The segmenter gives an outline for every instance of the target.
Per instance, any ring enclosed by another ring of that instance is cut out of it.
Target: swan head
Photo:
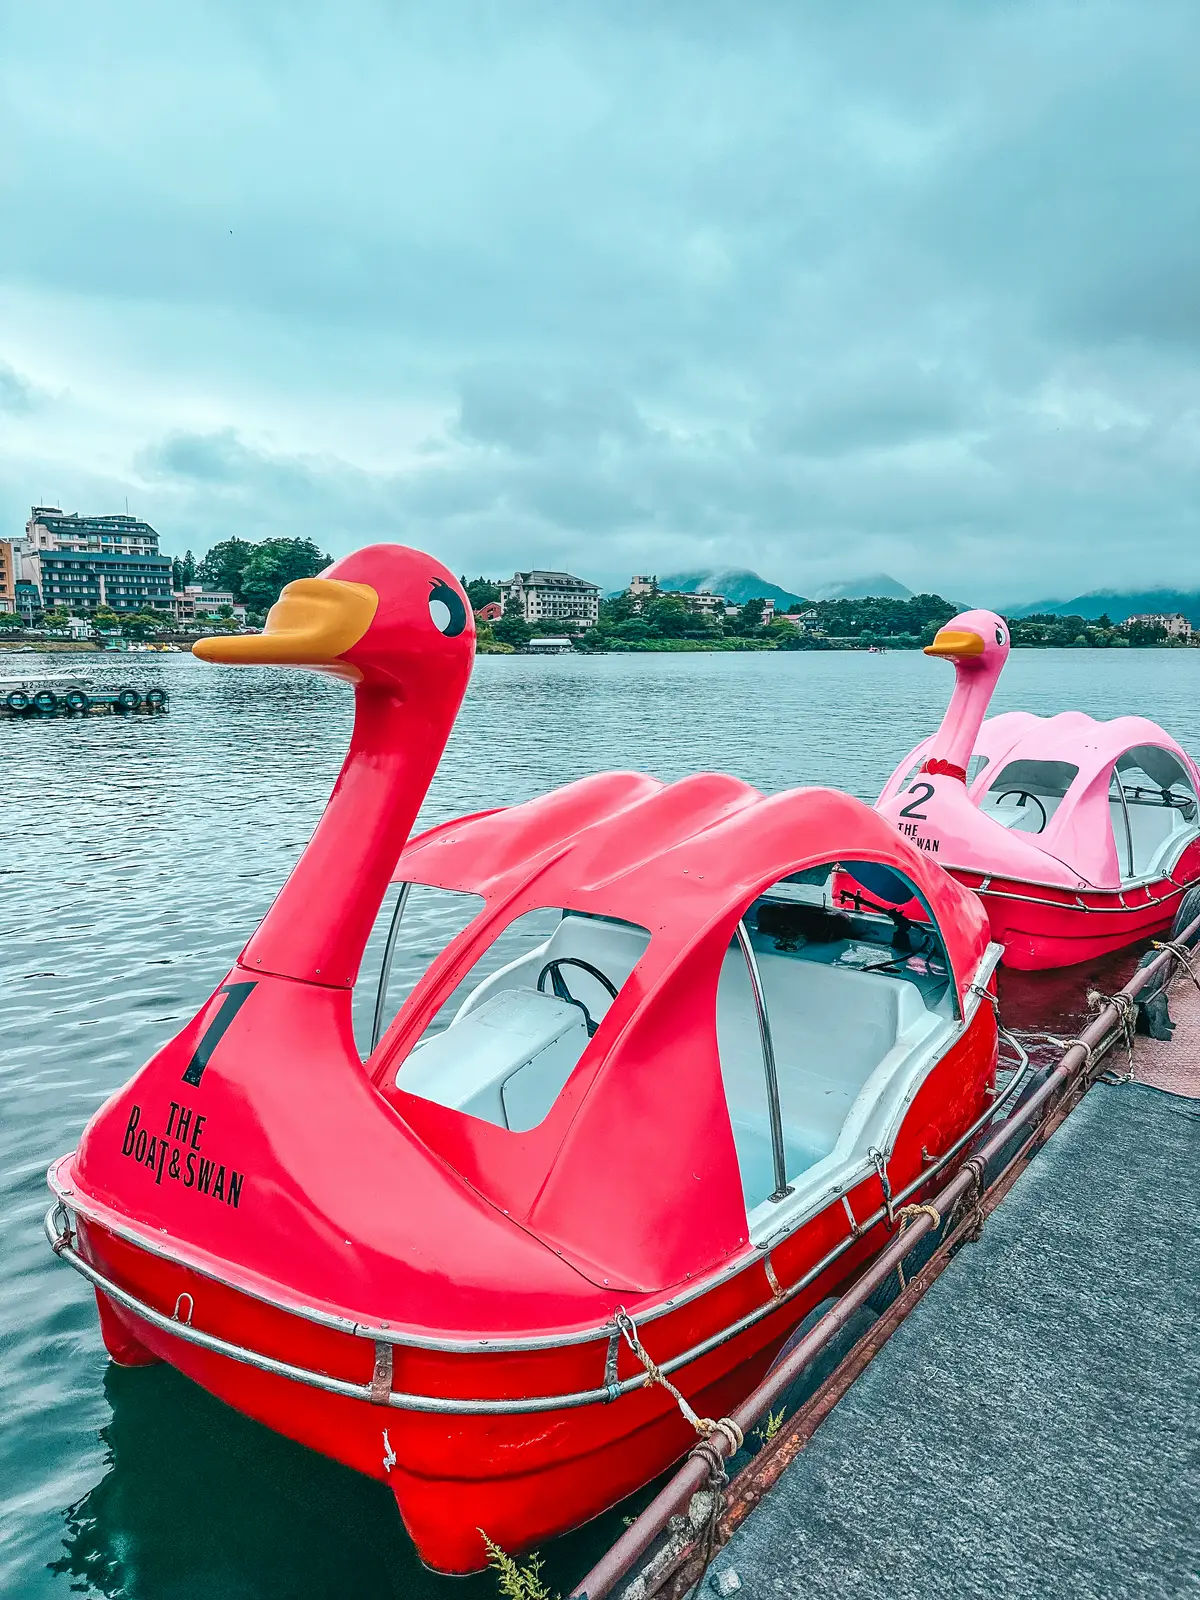
[[[984,668],[998,674],[1008,656],[1010,648],[1009,628],[1003,618],[991,611],[978,609],[964,612],[951,619],[939,630],[934,639],[923,651],[927,655],[952,659],[957,667]]]
[[[339,560],[317,577],[300,579],[286,585],[269,612],[261,635],[213,635],[196,641],[192,652],[204,660],[235,665],[296,665],[309,667],[360,682],[368,679],[405,690],[447,679],[465,681],[474,654],[475,630],[473,613],[458,581],[438,560],[401,545],[374,545]]]

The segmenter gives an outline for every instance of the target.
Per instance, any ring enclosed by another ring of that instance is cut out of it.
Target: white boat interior
[[[780,1208],[771,1127],[771,1080],[777,1087],[788,1190],[813,1169],[861,1164],[872,1141],[890,1143],[897,1117],[960,1026],[943,946],[932,923],[911,921],[875,903],[838,866],[777,883],[750,908],[724,959],[717,992],[717,1040],[743,1190],[752,1230],[778,1223]],[[400,1068],[397,1088],[513,1131],[527,1131],[543,1121],[602,1020],[650,942],[648,931],[633,924],[567,910],[547,938],[471,986],[448,1025],[425,1036]],[[854,890],[849,910],[835,904],[849,880]],[[756,982],[764,1003],[767,1044],[756,998]]]
[[[1152,745],[1130,749],[1119,758],[1110,784],[1109,809],[1123,882],[1152,877],[1169,870],[1185,845],[1198,834],[1197,798],[1186,770],[1172,753]]]
[[[1197,800],[1189,775],[1172,752],[1152,745],[1132,748],[1118,758],[1109,783],[1108,811],[1122,882],[1130,885],[1167,871],[1185,844],[1198,835]],[[1044,833],[1078,776],[1079,767],[1065,761],[1020,759],[1006,763],[978,802],[980,810],[1011,831],[1035,835]]]
[[[993,780],[979,802],[979,809],[1010,831],[1034,834],[1043,833],[1064,799],[1079,771],[1079,767],[1067,761],[1018,759],[1007,763]]]

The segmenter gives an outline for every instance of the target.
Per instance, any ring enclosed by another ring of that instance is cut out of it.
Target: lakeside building
[[[14,580],[23,592],[13,600],[21,611],[59,607],[84,615],[104,605],[118,612],[171,611],[172,561],[159,553],[159,534],[149,523],[126,514],[91,516],[63,512],[59,507],[33,506],[21,540],[11,542],[15,558]]]
[[[177,623],[193,622],[202,617],[219,615],[223,607],[228,607],[232,615],[240,621],[245,622],[247,609],[244,604],[236,601],[231,591],[206,589],[200,584],[185,585],[182,591],[173,591],[170,596],[171,607]]]
[[[59,607],[77,613],[94,611],[104,605],[116,612],[171,611],[172,563],[168,557],[125,554],[97,554],[43,549],[22,559],[23,576],[37,585],[44,609]]]
[[[15,609],[24,618],[26,626],[31,626],[36,613],[42,609],[39,590],[34,582],[18,577],[15,583]]]
[[[701,590],[694,593],[678,595],[691,610],[705,614],[730,614],[730,603],[725,596],[706,590]],[[734,607],[733,610],[735,615],[738,608]]]
[[[567,573],[535,569],[530,571],[514,573],[514,578],[501,590],[504,614],[521,616],[529,625],[549,620],[564,625],[573,624],[582,630],[594,626],[597,620],[600,592],[599,586]]]
[[[736,614],[739,608],[733,607],[730,612],[730,604],[725,597],[705,589],[694,592],[672,591],[660,591],[656,575],[635,576],[629,581],[628,592],[639,606],[648,598],[660,598],[679,599],[691,611],[707,614]]]
[[[1190,640],[1193,634],[1192,626],[1184,614],[1145,614],[1128,617],[1122,626],[1127,629],[1136,626],[1162,628],[1168,637]]]
[[[9,540],[0,540],[0,611],[10,613],[17,611],[16,595],[17,569],[13,542]]]
[[[25,530],[25,542],[31,554],[44,550],[131,556],[157,556],[159,552],[159,535],[147,522],[127,515],[82,516],[77,513],[64,514],[60,508],[33,506]]]
[[[524,648],[527,653],[537,655],[572,653],[574,649],[571,639],[566,636],[539,636],[530,640]]]
[[[503,614],[503,604],[499,601],[491,601],[478,608],[474,612],[476,619],[482,622],[489,623],[499,619]]]

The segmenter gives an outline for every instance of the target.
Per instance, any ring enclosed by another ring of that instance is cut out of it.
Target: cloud
[[[765,419],[763,445],[786,452],[817,457],[902,448],[924,441],[953,437],[969,429],[972,419],[971,397],[962,384],[911,366],[878,366],[857,377],[850,375],[834,384],[815,389],[801,400],[789,403]]]
[[[33,403],[33,389],[30,383],[19,373],[5,362],[0,361],[0,412],[19,413],[30,410]]]
[[[231,488],[246,487],[248,478],[262,475],[255,470],[262,466],[263,459],[245,446],[232,429],[225,429],[218,433],[207,435],[176,433],[169,435],[141,455],[141,467],[151,476],[158,474],[197,485]]]
[[[787,8],[750,0],[736,14],[710,0],[656,7],[521,0],[497,13],[471,0],[402,8],[371,0],[155,5],[125,0],[101,13],[67,0],[65,13],[14,12],[0,66],[0,140],[12,156],[0,175],[0,310],[15,371],[0,367],[0,507],[11,524],[47,486],[83,509],[136,503],[174,550],[228,536],[303,532],[337,554],[372,537],[423,542],[461,571],[566,565],[609,585],[634,571],[748,565],[800,591],[868,570],[987,602],[1142,580],[1145,564],[1200,585],[1200,16],[1187,0],[1080,8],[1063,0]]]

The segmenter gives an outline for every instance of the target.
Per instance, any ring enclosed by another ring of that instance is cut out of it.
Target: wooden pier
[[[1200,990],[1177,954],[1163,950],[1149,979],[1140,971],[1122,994],[1146,993],[1172,970],[1170,1042],[1131,1035],[1132,1010],[1111,1002],[1011,1118],[1009,1139],[998,1128],[975,1189],[933,1221],[917,1218],[923,1238],[911,1251],[895,1238],[862,1286],[818,1314],[791,1359],[790,1416],[755,1455],[730,1460],[727,1485],[693,1455],[573,1593],[573,1597],[678,1600],[700,1581],[717,1596],[764,1600],[953,1600],[1041,1593],[1092,1599],[1193,1594],[1200,1579],[1195,1468],[1200,1429],[1196,1350],[1200,1303]],[[780,1401],[768,1378],[735,1416],[744,1427]]]

